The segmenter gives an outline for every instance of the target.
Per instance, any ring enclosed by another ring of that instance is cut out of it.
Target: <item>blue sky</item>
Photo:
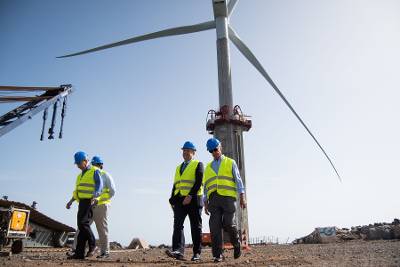
[[[0,85],[55,86],[67,83],[73,84],[75,91],[70,95],[63,140],[40,142],[41,114],[0,139],[0,194],[9,196],[13,200],[29,203],[36,200],[41,211],[74,227],[76,208],[66,211],[65,204],[71,195],[78,170],[73,164],[73,153],[78,150],[101,155],[105,161],[105,168],[114,176],[117,190],[110,217],[110,238],[126,244],[134,237],[140,237],[153,244],[170,243],[172,231],[172,214],[168,202],[175,167],[181,160],[180,148],[185,140],[192,140],[198,147],[197,157],[205,163],[211,159],[204,146],[209,134],[204,130],[207,111],[218,107],[218,91],[215,34],[213,30],[188,35],[164,38],[116,48],[74,58],[58,59],[54,57],[166,28],[199,23],[213,19],[211,1],[30,1],[0,0]],[[399,135],[398,116],[400,44],[400,5],[398,1],[380,0],[293,1],[285,0],[241,0],[231,18],[231,25],[250,48],[331,156],[343,178],[343,183],[339,183],[330,165],[302,127],[262,77],[231,44],[231,54],[234,103],[240,105],[245,113],[252,116],[253,128],[245,136],[245,148],[250,236],[275,236],[283,240],[296,238],[309,233],[317,226],[332,226],[347,227],[379,221],[389,221],[398,216],[398,189]],[[208,217],[203,215],[204,231],[208,231]],[[0,104],[0,111],[4,113],[8,106]]]

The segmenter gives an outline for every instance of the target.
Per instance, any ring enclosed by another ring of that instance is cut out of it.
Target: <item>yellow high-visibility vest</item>
[[[99,170],[103,180],[103,188],[102,192],[99,197],[98,204],[96,205],[102,205],[111,203],[110,189],[107,186],[106,188],[106,183],[104,183],[105,180],[103,179],[105,172],[104,170],[100,169]]]
[[[207,191],[207,198],[209,198],[210,194],[216,191],[219,195],[232,197],[236,199],[237,197],[237,187],[235,179],[233,176],[232,169],[234,160],[225,156],[224,156],[219,167],[218,174],[212,169],[211,164],[212,162],[208,163],[205,170],[203,183]]]
[[[74,193],[74,197],[76,200],[83,199],[89,199],[93,198],[95,189],[95,185],[94,174],[97,169],[96,167],[92,166],[91,165],[89,169],[85,171],[83,177],[81,172],[77,177],[76,182],[76,187]]]
[[[175,175],[174,182],[175,189],[174,194],[175,195],[179,194],[183,196],[187,196],[192,188],[195,182],[196,177],[196,170],[199,163],[199,161],[197,160],[191,160],[184,170],[182,174],[180,174],[180,171],[181,165],[178,165],[176,169]],[[197,195],[202,195],[203,193],[203,187],[201,186],[197,193]]]

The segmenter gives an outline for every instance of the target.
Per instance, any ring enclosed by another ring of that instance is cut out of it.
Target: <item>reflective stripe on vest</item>
[[[204,175],[204,185],[207,190],[207,198],[209,198],[210,194],[216,191],[219,195],[232,197],[237,199],[237,188],[235,179],[232,172],[233,162],[235,161],[225,156],[222,160],[217,175],[211,166],[211,162],[207,164]]]
[[[87,170],[86,170],[83,176],[81,172],[77,177],[76,184],[76,189],[77,195],[79,199],[88,199],[92,198],[95,190],[94,172],[98,169],[92,166]]]
[[[103,188],[102,192],[99,197],[98,204],[96,205],[100,205],[109,204],[111,203],[111,197],[109,193],[110,191],[110,189],[105,186],[109,183],[106,183],[105,180],[105,171],[102,170],[102,169],[98,169],[100,170],[101,177],[103,180]]]
[[[183,196],[187,196],[195,183],[196,175],[196,170],[199,163],[199,161],[197,160],[191,160],[184,170],[182,174],[180,174],[181,165],[178,165],[176,169],[175,175],[174,182],[175,189],[174,194],[175,195],[179,194]],[[202,186],[201,186],[197,193],[197,195],[201,195],[203,194],[203,190]]]

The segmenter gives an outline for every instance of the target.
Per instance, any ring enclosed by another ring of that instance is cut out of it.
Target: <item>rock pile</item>
[[[292,244],[314,244],[329,243],[340,242],[357,239],[366,240],[381,240],[400,239],[400,220],[394,219],[393,223],[377,223],[361,226],[350,227],[351,229],[344,228],[340,229],[336,227],[327,227],[317,228],[310,234],[304,237],[294,240]]]
[[[111,242],[110,243],[110,250],[119,250],[123,249],[122,245],[119,243],[115,241]]]
[[[351,228],[351,232],[357,235],[360,239],[369,240],[378,240],[382,239],[385,240],[396,239],[400,239],[400,221],[397,219],[393,219],[395,220],[391,223],[377,223],[371,224],[367,226],[359,226],[353,227]]]
[[[148,244],[145,240],[138,238],[133,238],[129,246],[128,245],[128,249],[149,249],[149,245]]]

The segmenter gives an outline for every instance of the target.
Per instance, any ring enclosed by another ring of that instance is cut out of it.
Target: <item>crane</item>
[[[64,118],[66,114],[67,101],[67,97],[72,91],[72,84],[65,84],[58,87],[33,87],[11,86],[0,86],[0,104],[3,104],[19,102],[24,102],[23,104],[0,116],[0,137],[6,134],[25,122],[30,119],[39,112],[43,111],[43,120],[41,136],[40,140],[43,141],[44,137],[44,131],[48,114],[49,107],[53,106],[53,111],[51,121],[51,125],[48,131],[48,139],[54,139],[56,120],[58,106],[62,103],[61,118],[61,124],[59,134],[59,138],[61,139],[63,135],[63,130]],[[33,95],[33,93],[37,93],[38,91],[40,95]],[[29,95],[20,95],[21,93],[27,94]]]

